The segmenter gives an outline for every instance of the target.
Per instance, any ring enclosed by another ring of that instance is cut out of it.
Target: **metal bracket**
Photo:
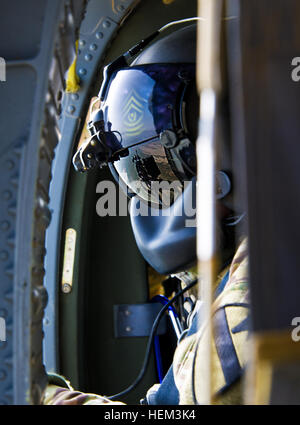
[[[62,282],[61,284],[63,293],[70,293],[72,289],[73,279],[73,272],[75,255],[76,239],[76,229],[70,228],[66,232],[65,241],[64,260],[63,265]]]
[[[163,306],[159,303],[146,303],[144,304],[123,304],[114,306],[114,332],[116,338],[127,337],[142,337],[149,336],[155,319]],[[165,334],[167,329],[166,322],[166,317],[163,316],[157,330],[156,335],[161,335]]]

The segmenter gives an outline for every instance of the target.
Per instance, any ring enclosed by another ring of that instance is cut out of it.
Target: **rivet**
[[[79,99],[79,95],[76,93],[75,93],[71,95],[71,99],[74,101],[78,100]]]
[[[124,313],[127,317],[128,316],[132,313],[128,310],[125,310]]]
[[[126,326],[125,331],[127,332],[131,332],[131,330],[132,330],[130,326]]]
[[[79,74],[83,76],[84,75],[86,75],[87,71],[85,68],[80,68],[78,72],[79,72]]]
[[[119,12],[123,12],[125,9],[126,8],[122,5],[119,5],[117,8],[117,9]]]
[[[97,44],[94,43],[90,45],[89,49],[92,51],[96,51],[97,49]]]
[[[109,28],[111,25],[112,24],[108,21],[104,21],[103,23],[103,27],[105,28]]]
[[[85,40],[79,40],[79,44],[81,47],[85,46],[86,43]]]
[[[68,107],[68,111],[71,115],[72,114],[74,113],[76,109],[75,106],[71,105]]]
[[[97,32],[96,34],[96,38],[98,39],[102,39],[104,36],[105,35],[101,32]]]
[[[85,60],[87,61],[91,61],[93,58],[94,57],[90,54],[86,54],[85,56]]]

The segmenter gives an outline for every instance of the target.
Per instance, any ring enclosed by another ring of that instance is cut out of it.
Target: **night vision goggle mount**
[[[87,171],[97,166],[101,168],[105,166],[110,162],[113,162],[128,155],[128,149],[124,148],[114,152],[109,146],[108,137],[110,140],[115,139],[119,143],[116,134],[120,134],[115,131],[105,131],[105,125],[103,117],[103,112],[100,108],[94,115],[92,120],[87,123],[87,128],[91,136],[82,144],[73,157],[73,164],[76,171],[83,172]]]

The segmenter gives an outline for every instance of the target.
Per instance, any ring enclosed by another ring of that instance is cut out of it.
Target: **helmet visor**
[[[106,97],[101,106],[104,116],[106,131],[118,133],[118,150],[128,149],[129,155],[114,162],[114,166],[121,178],[130,190],[146,200],[151,201],[155,204],[164,205],[163,198],[154,187],[158,188],[158,183],[167,182],[181,182],[191,179],[192,173],[185,165],[187,159],[196,158],[193,146],[188,141],[180,147],[180,151],[176,153],[176,149],[168,149],[161,141],[160,135],[167,130],[176,136],[180,129],[187,131],[183,114],[184,108],[184,94],[189,81],[194,79],[195,66],[191,64],[154,64],[152,65],[142,65],[119,70],[112,77]],[[177,190],[174,183],[172,192],[176,196]]]

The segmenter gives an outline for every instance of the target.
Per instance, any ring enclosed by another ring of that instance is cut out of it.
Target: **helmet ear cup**
[[[228,175],[228,174],[223,171],[217,171],[215,175],[216,177],[216,199],[220,200],[221,199],[225,198],[230,192],[232,187],[231,181]]]

